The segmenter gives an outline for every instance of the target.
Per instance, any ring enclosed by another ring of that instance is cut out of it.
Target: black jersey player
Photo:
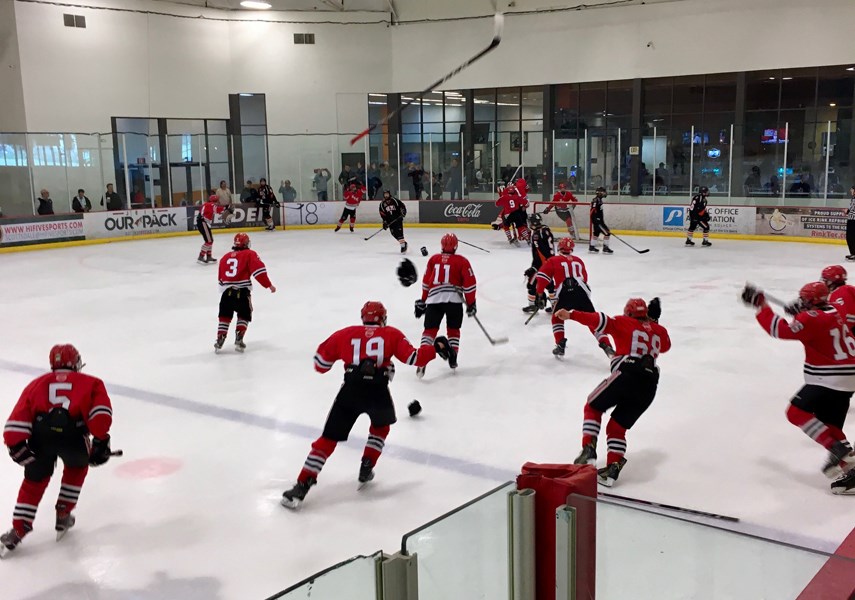
[[[712,245],[709,239],[710,223],[710,217],[707,205],[708,204],[709,188],[705,186],[701,186],[698,193],[692,199],[689,209],[689,216],[690,222],[685,246],[694,246],[693,237],[695,231],[700,224],[703,234],[703,239],[702,246],[708,247]]]
[[[383,229],[388,229],[394,238],[397,239],[401,247],[401,254],[407,251],[408,245],[404,237],[403,221],[406,216],[407,212],[406,206],[399,199],[394,197],[389,190],[385,190],[383,199],[380,203],[379,208],[380,215],[383,223]]]
[[[540,214],[535,213],[529,217],[531,232],[532,265],[524,273],[528,295],[528,304],[523,308],[523,312],[530,313],[537,311],[536,301],[537,297],[536,290],[536,274],[546,260],[555,255],[555,241],[552,231],[548,226],[544,225]],[[554,287],[551,283],[547,290],[551,304],[555,301]],[[552,307],[548,306],[546,311],[551,313]],[[541,299],[541,306],[546,303]]]
[[[603,203],[608,194],[604,187],[597,187],[595,197],[591,200],[590,217],[590,237],[589,252],[598,253],[597,243],[601,234],[603,235],[603,253],[608,254],[614,253],[609,246],[610,234],[610,230],[606,225],[604,221]]]

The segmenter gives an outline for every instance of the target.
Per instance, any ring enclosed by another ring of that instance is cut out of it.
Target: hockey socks
[[[590,404],[586,404],[584,410],[583,416],[582,437],[582,446],[592,445],[596,447],[598,438],[601,428],[601,422],[603,414],[590,406]]]
[[[798,427],[810,438],[830,451],[835,442],[840,441],[844,441],[835,438],[830,427],[818,419],[812,414],[791,404],[786,411],[786,415],[789,422]],[[838,430],[841,436],[843,431]]]
[[[385,446],[385,440],[390,431],[390,426],[376,427],[372,425],[369,428],[369,436],[363,454],[363,461],[368,460],[372,468],[375,466]]]
[[[12,525],[19,537],[23,538],[28,533],[33,529],[33,523],[39,505],[51,479],[47,477],[40,481],[32,481],[25,478],[19,490],[16,504],[14,508]]]
[[[305,484],[311,479],[316,481],[326,461],[336,448],[337,442],[327,438],[320,437],[312,444],[310,452],[298,477],[298,483]]]
[[[608,454],[607,452],[607,464],[612,464],[621,461],[624,457],[627,448],[626,439],[626,429],[618,423],[613,418],[608,421],[606,429]]]
[[[89,469],[88,465],[80,468],[65,467],[63,473],[60,490],[56,506],[56,510],[59,515],[67,515],[71,513],[77,505],[82,487]]]
[[[557,318],[553,315],[552,318],[552,329],[555,343],[560,344],[565,338],[564,321]]]

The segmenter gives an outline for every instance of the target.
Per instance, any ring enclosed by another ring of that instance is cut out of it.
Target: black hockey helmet
[[[595,191],[597,196],[602,197],[606,197],[608,194],[606,188],[602,186],[598,186]]]
[[[541,215],[537,213],[535,213],[529,216],[529,222],[532,228],[539,228],[543,226],[543,221]]]
[[[706,186],[700,186],[699,190],[699,194],[703,196],[708,196],[710,192],[708,187]]]
[[[391,198],[392,196],[392,194],[390,190],[389,189],[385,189],[383,192],[383,194],[384,198],[388,197]]]

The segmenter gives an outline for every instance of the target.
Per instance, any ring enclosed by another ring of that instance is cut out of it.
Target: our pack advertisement
[[[0,219],[0,247],[8,247],[67,241],[77,241],[85,239],[84,223],[80,215],[65,215],[61,216],[32,217]]]
[[[239,203],[234,205],[234,213],[231,221],[228,226],[223,220],[223,214],[215,214],[213,228],[238,227],[263,227],[264,225],[262,218],[263,211],[254,203]],[[197,217],[201,208],[199,205],[193,205],[180,210],[186,210],[185,218],[186,220],[184,231],[194,231],[197,227]],[[282,222],[281,217],[282,209],[273,205],[271,208],[271,215],[276,226],[280,226]]]
[[[185,208],[156,208],[154,209],[142,209],[102,212],[94,212],[86,213],[83,217],[83,227],[87,239],[97,239],[140,236],[145,235],[182,232],[187,230],[187,213]]]
[[[432,201],[419,201],[419,220],[423,223],[475,224],[491,224],[496,218],[500,210],[491,202],[477,202],[451,201],[436,200]]]
[[[835,239],[845,239],[846,223],[846,210],[841,208],[780,207],[757,207],[755,232],[759,235],[769,235],[792,236]]]

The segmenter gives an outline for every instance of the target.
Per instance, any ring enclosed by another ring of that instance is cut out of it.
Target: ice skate
[[[13,551],[14,551],[21,542],[22,538],[14,528],[0,535],[0,558],[4,558]]]
[[[830,479],[834,479],[840,477],[847,470],[855,468],[855,454],[853,454],[852,448],[848,441],[837,441],[829,451],[828,459],[822,468],[822,472]]]
[[[56,541],[60,541],[65,535],[75,524],[76,520],[72,513],[57,512],[56,517],[55,532],[56,530]]]
[[[710,241],[706,239],[704,239],[702,243],[702,246],[706,247],[710,247],[712,245]]]
[[[417,367],[416,371],[416,375],[418,379],[423,379],[425,374],[426,368],[427,367]]]
[[[604,254],[612,254],[615,252],[608,246],[604,245],[602,250]]]
[[[598,483],[606,487],[612,487],[619,476],[620,472],[627,462],[625,458],[621,458],[616,462],[614,462],[603,468],[598,470]]]
[[[222,336],[218,336],[216,340],[214,345],[215,353],[219,353],[219,352],[222,348],[224,344],[226,339],[226,335],[220,335]]]
[[[401,253],[406,253],[408,249],[408,245],[405,241],[401,246]]]
[[[832,493],[836,495],[855,495],[855,468],[849,470],[846,474],[833,482],[830,487]]]
[[[375,475],[373,470],[374,466],[369,458],[364,457],[361,462],[358,478],[360,490],[368,483],[374,479]]]
[[[607,357],[611,359],[615,356],[615,351],[608,342],[604,341],[599,342],[599,347],[603,350]]]
[[[589,253],[599,253],[599,251],[597,247],[593,245],[590,245],[589,248]]]
[[[206,259],[206,264],[215,264],[218,262],[216,258],[214,258],[211,256],[207,256]]]
[[[458,361],[457,363],[458,354],[457,350],[453,347],[449,345],[448,352],[448,363],[449,367],[453,370],[458,367]]]
[[[352,223],[349,227],[350,232],[353,233],[354,231],[354,226]]]
[[[562,357],[565,355],[566,343],[566,338],[558,342],[552,352],[554,356],[558,357]]]
[[[537,311],[538,310],[535,304],[530,304],[522,308],[523,313],[533,313]]]
[[[335,227],[334,232],[338,232],[341,228],[341,224],[339,224]]]
[[[596,466],[597,458],[596,446],[593,444],[586,444],[582,449],[580,453],[575,459],[573,464],[580,465],[591,465]]]
[[[689,238],[687,238],[685,242],[685,246],[695,246],[695,243]]]
[[[243,340],[243,336],[237,336],[235,339],[235,350],[238,352],[242,353],[246,350],[246,345]]]
[[[296,509],[300,507],[306,496],[309,490],[316,482],[316,480],[312,478],[308,478],[305,483],[298,482],[289,490],[283,493],[281,504],[283,506],[290,509]]]
[[[197,259],[197,263],[202,264],[207,264],[207,261],[205,255],[202,254],[201,253]]]
[[[847,255],[845,258],[845,260],[850,261],[855,261],[855,254],[850,254],[852,255]]]

